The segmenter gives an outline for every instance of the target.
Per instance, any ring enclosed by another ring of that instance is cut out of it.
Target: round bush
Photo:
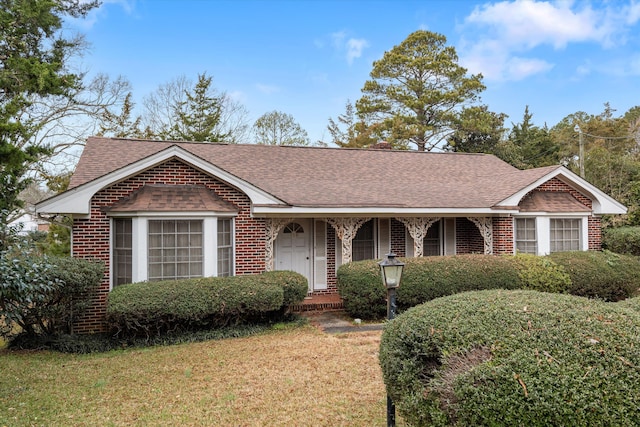
[[[606,301],[620,301],[637,294],[640,284],[640,260],[634,256],[616,254],[609,251],[598,252],[594,251],[574,251],[570,252],[558,252],[548,255],[549,259],[562,266],[572,279],[568,292],[573,295],[602,299]]]
[[[402,416],[413,426],[476,425],[512,425],[545,426],[553,425],[598,426],[602,425],[631,426],[640,425],[640,395],[636,390],[640,380],[640,355],[637,345],[640,311],[631,309],[630,303],[610,303],[568,295],[555,295],[530,291],[489,290],[464,293],[437,299],[408,310],[386,325],[382,337],[379,357],[387,390]]]
[[[283,307],[288,308],[289,306],[301,303],[307,295],[309,290],[307,279],[301,274],[291,271],[271,271],[260,274],[260,283],[273,284],[283,288]]]
[[[345,310],[349,315],[355,318],[368,319],[380,319],[384,317],[386,313],[386,290],[382,282],[380,268],[376,260],[372,260],[353,262],[341,265],[337,272],[337,285],[339,293],[342,299]]]

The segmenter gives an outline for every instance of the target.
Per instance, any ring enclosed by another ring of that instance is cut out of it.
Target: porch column
[[[352,241],[360,227],[371,218],[327,218],[326,220],[335,230],[338,237],[342,243],[342,265],[351,262],[352,258]]]
[[[484,254],[493,254],[493,222],[492,217],[467,217],[467,219],[476,225],[480,232],[480,233],[484,240]]]
[[[441,219],[440,217],[416,217],[402,218],[398,217],[397,220],[404,224],[413,239],[414,245],[414,257],[423,257],[423,245],[424,239],[427,234],[429,227]]]
[[[265,253],[265,271],[274,271],[274,243],[280,231],[289,223],[294,219],[288,218],[267,218],[265,221],[266,236]]]

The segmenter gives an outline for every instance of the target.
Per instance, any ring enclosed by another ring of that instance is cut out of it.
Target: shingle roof
[[[482,154],[440,153],[392,150],[335,149],[329,148],[152,141],[91,137],[87,142],[71,182],[70,188],[82,185],[175,145],[293,206],[310,207],[374,207],[441,208],[489,208],[560,167],[556,166],[521,171],[494,156]]]
[[[214,212],[237,213],[237,209],[229,203],[221,199],[203,186],[175,185],[145,185],[126,198],[109,207],[108,211],[113,212],[132,212],[143,211],[166,212],[189,211],[198,212],[203,211]]]
[[[561,192],[537,191],[533,191],[522,200],[520,207],[520,212],[553,212],[557,213],[562,212],[588,212],[592,210],[580,202],[569,193]]]

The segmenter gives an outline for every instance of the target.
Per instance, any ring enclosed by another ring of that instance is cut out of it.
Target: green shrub
[[[288,308],[289,306],[301,303],[307,295],[309,290],[307,279],[301,274],[291,271],[273,271],[263,273],[260,279],[262,283],[276,284],[283,288],[283,307]]]
[[[341,265],[338,269],[337,274],[337,285],[339,293],[342,299],[345,310],[351,316],[355,318],[368,319],[379,319],[384,317],[386,313],[386,290],[383,285],[381,275],[380,268],[376,261],[372,260],[353,262]]]
[[[472,290],[493,289],[510,289],[519,287],[518,274],[510,257],[504,257],[488,255],[460,255],[454,256],[411,258],[404,260],[406,264],[402,279],[401,285],[397,292],[398,308],[403,310],[436,298]]]
[[[603,248],[616,253],[640,256],[640,227],[625,226],[625,227],[612,228],[604,229],[602,237],[602,246]]]
[[[500,288],[515,288],[518,284],[518,276],[513,264],[508,258],[485,255],[462,255],[458,256],[411,258],[402,259],[405,265],[401,284],[397,291],[397,304],[399,311],[432,299],[451,294],[470,290]],[[386,290],[383,286],[379,266],[375,260],[347,263],[338,269],[337,278],[338,287],[345,309],[350,316],[366,319],[382,319],[386,313]]]
[[[512,259],[517,269],[520,284],[517,288],[534,290],[553,293],[567,293],[571,285],[571,277],[565,272],[563,267],[557,264],[548,258],[529,254],[516,254]]]
[[[591,425],[640,426],[640,394],[636,392],[640,379],[640,354],[637,350],[637,329],[640,322],[640,313],[621,303],[609,303],[568,295],[555,295],[530,291],[489,290],[464,293],[437,299],[408,310],[386,325],[382,337],[379,356],[387,391],[404,419],[413,426],[476,425],[513,425],[540,426],[561,425],[583,426]]]
[[[203,278],[156,282],[143,282],[118,286],[109,294],[106,317],[107,324],[118,335],[124,337],[146,336],[151,337],[163,335],[174,330],[186,331],[221,327],[271,319],[276,315],[282,313],[285,305],[300,302],[306,295],[307,289],[306,278],[294,272],[273,272],[259,275],[249,275],[230,277]]]
[[[104,267],[103,263],[73,258],[37,256],[19,247],[14,247],[0,253],[0,318],[7,320],[4,329],[0,330],[0,336],[11,337],[14,333],[13,324],[18,325],[21,334],[31,337],[46,335],[66,334],[71,333],[73,323],[86,309],[103,276]]]
[[[558,252],[548,255],[549,259],[562,266],[572,279],[568,292],[573,295],[602,299],[606,301],[619,301],[635,295],[640,287],[640,261],[635,257],[617,254],[607,251],[600,252],[592,251],[575,251],[571,252]]]

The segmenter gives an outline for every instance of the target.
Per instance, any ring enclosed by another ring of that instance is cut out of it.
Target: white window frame
[[[230,264],[231,262],[230,271],[230,276],[235,276],[235,251],[236,247],[235,236],[235,222],[233,218],[227,217],[216,217],[216,235],[215,246],[214,250],[216,255],[215,265],[216,263],[216,277],[218,274],[217,268],[218,262],[218,252],[220,248],[217,238],[218,232],[217,226],[220,220],[230,220],[230,235],[231,245]]]
[[[551,219],[576,219],[580,220],[580,250],[587,251],[589,248],[588,224],[589,214],[580,213],[570,214],[566,213],[555,215],[543,214],[533,215],[529,212],[527,215],[517,216],[513,218],[535,217],[536,221],[537,249],[537,255],[548,255],[551,251]],[[514,254],[516,251],[515,224],[514,220],[514,233],[513,240]]]
[[[110,221],[111,229],[110,236],[110,289],[113,289],[113,271],[114,221],[117,217],[131,218],[132,222],[132,282],[148,281],[148,220],[202,220],[203,224],[203,277],[212,277],[217,276],[217,230],[218,218],[231,219],[232,241],[233,275],[235,275],[236,246],[235,237],[235,215],[204,215],[200,212],[196,213],[165,213],[157,214],[144,212],[144,215],[113,215]]]
[[[538,249],[540,245],[539,241],[540,241],[538,229],[538,222],[536,217],[522,216],[524,217],[518,217],[514,218],[514,249],[517,254],[518,248],[517,244],[519,239],[517,237],[518,233],[517,220],[533,220],[534,230],[535,234],[534,238],[535,246],[536,250],[534,254],[538,254]],[[525,242],[531,242],[531,240],[522,240]],[[527,253],[532,253],[530,252],[524,252]]]

